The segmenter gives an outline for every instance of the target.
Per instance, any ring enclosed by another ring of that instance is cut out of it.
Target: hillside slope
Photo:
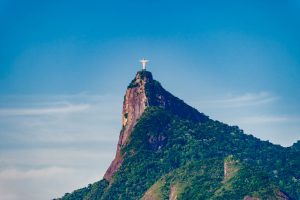
[[[102,180],[86,187],[64,195],[61,199],[67,200],[84,199],[189,199],[300,199],[300,154],[297,142],[292,148],[285,148],[256,138],[245,134],[237,126],[229,126],[221,122],[212,120],[188,105],[162,88],[159,82],[153,80],[151,72],[140,71],[128,87],[124,98],[122,120],[122,125],[116,156]]]

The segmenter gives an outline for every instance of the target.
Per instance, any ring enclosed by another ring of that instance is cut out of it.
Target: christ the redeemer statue
[[[150,61],[148,60],[147,60],[144,58],[141,60],[140,61],[142,65],[142,70],[145,71],[146,69],[146,64]]]

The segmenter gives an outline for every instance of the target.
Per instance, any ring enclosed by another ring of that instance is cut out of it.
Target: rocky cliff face
[[[234,160],[232,155],[231,155],[226,158],[225,157],[224,164],[224,182],[225,182],[232,178],[240,169],[239,163],[238,160]]]
[[[123,131],[121,133],[119,142],[121,146],[126,144],[126,142],[133,128],[143,113],[146,108],[149,104],[147,96],[146,97],[145,85],[153,80],[150,72],[143,71],[137,73],[135,78],[130,85],[125,94],[123,105],[122,118]]]
[[[131,133],[138,120],[141,116],[145,110],[148,105],[149,107],[149,102],[146,93],[145,87],[148,83],[153,81],[152,74],[146,71],[139,71],[128,87],[125,94],[124,98],[122,116],[122,129],[120,133],[116,154],[115,158],[106,172],[104,176],[106,180],[110,181],[112,176],[118,169],[123,161],[121,153],[121,148],[126,144]]]

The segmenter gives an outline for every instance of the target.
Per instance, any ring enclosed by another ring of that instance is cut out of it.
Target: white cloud
[[[46,168],[39,169],[19,170],[13,168],[0,171],[0,181],[11,180],[30,179],[34,178],[37,179],[55,176],[58,176],[67,172],[70,172],[71,170],[72,169],[57,167],[58,166],[55,166]]]
[[[245,117],[240,119],[239,122],[243,124],[265,124],[276,123],[280,123],[290,121],[296,120],[291,118],[283,116],[254,116],[252,117]]]
[[[116,144],[112,143],[106,146],[101,145],[91,148],[86,147],[58,148],[53,147],[45,148],[19,149],[1,151],[0,156],[1,167],[4,169],[17,168],[15,167],[21,168],[25,166],[32,169],[41,167],[42,166],[52,166],[54,165],[65,168],[91,168],[95,167],[104,170],[112,160],[115,154]],[[95,164],[91,165],[91,163],[98,163],[99,166]]]
[[[61,197],[64,193],[73,191],[75,189],[81,188],[100,179],[99,175],[100,169],[99,171],[87,169],[64,168],[56,166],[51,166],[38,169],[19,169],[13,168],[0,171],[0,192],[1,200],[16,200],[29,199],[33,200],[48,199],[52,199],[56,197]]]
[[[121,105],[120,101],[123,99],[108,95],[104,96],[95,95],[80,94],[76,95],[58,95],[43,97],[45,96],[21,96],[5,97],[9,104],[4,108],[0,109],[0,136],[2,140],[1,144],[10,144],[11,142],[34,145],[35,144],[40,145],[45,142],[58,144],[69,143],[73,143],[100,142],[104,141],[111,142],[116,140],[121,126]]]
[[[260,92],[258,93],[247,93],[240,95],[235,96],[231,95],[230,95],[227,97],[221,99],[205,101],[200,103],[206,106],[223,107],[241,107],[258,106],[274,102],[277,98],[273,96],[267,92]]]
[[[1,200],[13,200],[30,199],[34,200],[45,199],[51,199],[55,197],[60,197],[65,193],[84,187],[93,182],[100,180],[113,158],[114,152],[108,150],[100,145],[98,148],[90,149],[79,148],[75,149],[31,149],[27,149],[1,151],[0,158],[1,165],[0,172],[0,192]]]
[[[65,105],[60,105],[55,107],[51,106],[52,107],[34,108],[4,108],[0,109],[0,115],[5,116],[9,116],[14,115],[12,116],[33,115],[43,115],[60,114],[69,113],[78,112],[86,110],[91,106],[87,104],[67,104]]]

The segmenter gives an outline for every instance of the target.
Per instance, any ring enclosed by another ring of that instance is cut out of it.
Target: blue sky
[[[237,125],[247,133],[283,146],[289,146],[300,138],[300,0],[272,0],[153,1],[136,0],[128,1],[57,1],[34,1],[0,0],[0,190],[0,196],[4,199],[49,199],[83,186],[100,179],[113,158],[121,125],[121,113],[123,97],[126,87],[140,67],[138,60],[143,57],[150,59],[148,68],[167,90],[211,117],[232,125]]]

